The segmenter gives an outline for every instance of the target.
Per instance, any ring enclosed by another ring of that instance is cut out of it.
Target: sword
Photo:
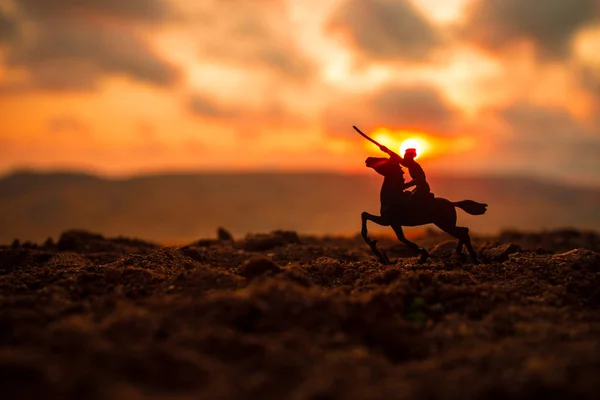
[[[382,147],[382,145],[373,139],[368,136],[359,129],[358,127],[354,126],[352,127],[362,136],[366,139],[373,143],[379,147]]]

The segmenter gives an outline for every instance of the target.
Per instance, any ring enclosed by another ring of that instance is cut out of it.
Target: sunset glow
[[[422,149],[423,147],[420,140],[414,139],[407,139],[402,142],[400,149],[400,153],[403,157],[407,149],[415,149],[416,153],[416,155],[415,159],[420,157],[422,154]]]
[[[378,128],[373,134],[374,139],[392,150],[403,156],[407,148],[415,148],[417,151],[417,158],[436,155],[436,152],[432,143],[436,143],[439,147],[437,151],[438,154],[443,152],[442,145],[442,140],[438,139],[436,140],[432,135],[428,135],[424,133],[409,131],[394,131],[384,128]],[[367,145],[371,150],[379,150],[377,146],[369,142]]]
[[[539,15],[517,1],[487,2],[483,0],[411,0],[363,2],[359,0],[244,2],[163,0],[139,1],[144,7],[128,6],[129,2],[18,1],[8,0],[0,3],[0,175],[22,168],[84,170],[113,176],[175,170],[357,170],[366,152],[380,153],[378,148],[357,136],[351,127],[355,125],[394,151],[402,153],[405,147],[416,147],[427,168],[452,166],[460,171],[514,171],[600,181],[600,134],[599,58],[594,51],[600,42],[600,23],[586,2],[568,2]],[[580,16],[567,24],[562,9]],[[555,163],[556,157],[569,153],[568,164]],[[417,145],[402,145],[411,138]],[[533,154],[524,148],[537,148]]]

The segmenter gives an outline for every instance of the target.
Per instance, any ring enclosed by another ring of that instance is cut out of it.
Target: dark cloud
[[[286,48],[284,43],[278,43],[274,42],[270,44],[257,49],[256,56],[250,56],[249,59],[253,59],[255,57],[257,62],[276,70],[288,76],[299,78],[301,81],[309,77],[314,71],[312,63],[298,53],[291,52]]]
[[[600,154],[600,140],[596,139],[587,138],[579,140],[567,142],[562,146],[555,146],[560,154],[557,159],[559,162],[564,160],[564,165],[569,166],[574,169],[574,172],[593,176],[598,180],[598,171],[600,171],[600,157],[597,156]]]
[[[329,31],[341,33],[343,37],[354,50],[369,58],[387,60],[422,61],[439,42],[439,38],[433,26],[406,0],[346,0],[334,13],[329,23]]]
[[[587,91],[600,98],[600,68],[593,66],[579,65],[575,72],[580,83]]]
[[[166,0],[19,0],[20,6],[27,14],[39,19],[60,16],[74,16],[82,14],[93,14],[151,23],[164,21],[174,16],[174,11]]]
[[[365,98],[347,99],[341,100],[327,110],[324,117],[324,128],[327,133],[338,135],[347,135],[353,133],[347,129],[353,125],[359,125],[365,129],[370,130],[380,127],[396,129],[421,130],[440,134],[451,133],[457,120],[457,110],[445,102],[437,90],[429,86],[399,86],[387,87]]]
[[[414,86],[412,87],[393,87],[387,88],[377,93],[371,100],[371,106],[377,110],[378,115],[384,119],[389,124],[407,124],[415,127],[418,126],[429,125],[433,120],[436,124],[443,124],[449,122],[452,117],[453,113],[449,107],[442,99],[437,91],[430,87],[426,86]]]
[[[581,28],[592,21],[598,19],[598,9],[596,0],[546,0],[542,1],[526,0],[478,0],[472,4],[469,11],[465,30],[468,37],[482,47],[494,51],[501,50],[516,42],[523,40],[529,40],[534,44],[542,56],[553,58],[561,58],[568,54],[570,42],[574,34]]]
[[[549,139],[558,137],[579,136],[583,136],[587,134],[586,130],[583,125],[570,114],[568,110],[558,107],[541,106],[524,102],[519,102],[503,109],[499,110],[498,115],[507,123],[509,132],[519,136],[536,137],[544,139]]]
[[[17,22],[9,16],[4,14],[0,8],[0,45],[7,42],[11,42],[15,39],[18,32]]]
[[[4,92],[25,90],[84,91],[93,90],[106,76],[123,75],[136,80],[160,86],[172,85],[178,80],[179,70],[152,50],[135,23],[156,22],[164,18],[160,12],[168,13],[165,3],[157,0],[135,0],[130,2],[90,0],[79,1],[71,0],[24,0],[19,3],[22,19],[32,27],[28,34],[11,41],[6,51],[5,62],[7,66],[29,72],[29,80],[20,82],[5,82],[1,85]],[[110,18],[96,18],[102,16]]]
[[[600,160],[598,156],[600,149],[600,130],[578,119],[565,109],[557,107],[544,106],[521,102],[496,111],[497,115],[507,124],[506,131],[510,136],[500,138],[496,146],[498,154],[506,154],[507,160],[519,163],[518,167],[528,172],[543,173],[565,174],[571,176],[574,180],[581,181],[598,178],[597,173],[600,169]]]
[[[593,108],[595,126],[600,133],[600,66],[596,65],[580,65],[575,68],[574,72],[582,89],[589,95],[593,102],[592,106]]]
[[[523,136],[498,141],[494,146],[495,150],[493,157],[504,158],[505,167],[511,170],[518,170],[522,173],[541,175],[550,178],[562,179],[567,178],[573,183],[599,183],[600,159],[600,140],[588,137],[571,139],[563,137],[559,138],[534,138]]]
[[[304,125],[306,121],[300,116],[291,111],[282,104],[275,101],[273,101],[260,107],[250,107],[237,104],[227,103],[223,103],[206,95],[196,93],[189,97],[187,103],[187,108],[194,116],[222,123],[234,127],[238,132],[243,132],[246,136],[261,133],[263,127],[274,128],[281,127],[300,126]]]
[[[8,54],[6,62],[10,66],[27,68],[33,72],[33,85],[42,89],[59,90],[77,89],[84,90],[93,88],[104,75],[124,74],[134,79],[158,85],[168,85],[175,82],[178,74],[176,68],[164,61],[150,49],[143,39],[133,31],[116,26],[109,29],[102,25],[71,21],[67,24],[61,24],[57,21],[50,24],[43,24],[36,40],[13,47]]]
[[[188,108],[194,115],[211,119],[226,119],[239,117],[242,113],[233,107],[220,104],[216,101],[200,94],[193,94],[188,101]]]
[[[63,115],[52,118],[48,123],[48,127],[49,131],[53,134],[87,134],[90,130],[88,125],[78,118],[73,116]]]

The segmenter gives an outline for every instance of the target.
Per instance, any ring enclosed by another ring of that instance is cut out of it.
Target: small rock
[[[434,247],[430,252],[430,256],[435,258],[446,259],[451,258],[455,253],[457,245],[457,241],[446,241]]]
[[[217,236],[219,241],[233,241],[234,239],[230,232],[224,228],[223,227],[219,227],[217,231]]]
[[[486,247],[481,251],[481,256],[485,259],[490,261],[499,262],[507,261],[510,255],[522,251],[521,247],[515,244],[511,243],[502,244],[494,246]]]
[[[552,256],[552,260],[564,262],[570,265],[571,268],[576,269],[586,269],[595,272],[600,272],[600,254],[583,248],[579,248],[563,253]]]
[[[200,247],[210,247],[216,245],[217,245],[221,242],[219,240],[209,239],[200,239],[193,243],[193,246]]]
[[[301,266],[296,263],[290,263],[283,268],[284,278],[285,278],[298,284],[305,287],[309,287],[312,286],[312,282],[309,276],[306,272]]]
[[[301,243],[300,239],[298,235],[295,231],[286,231],[278,230],[271,233],[273,234],[280,237],[287,243],[292,244],[296,244]]]
[[[264,275],[273,275],[278,273],[282,270],[279,266],[269,259],[264,257],[254,257],[246,261],[238,267],[238,273],[242,276],[248,279],[252,279]]]
[[[242,249],[249,251],[265,251],[273,248],[282,246],[287,244],[300,243],[300,240],[296,232],[290,231],[275,231],[268,234],[261,234],[247,235],[242,244]]]
[[[203,262],[206,260],[206,256],[204,250],[201,248],[197,248],[202,246],[194,247],[186,246],[178,250],[184,255],[196,261]]]
[[[58,251],[64,251],[83,252],[87,250],[87,243],[94,241],[103,241],[104,237],[101,235],[79,230],[70,230],[62,233],[58,241],[57,245]]]

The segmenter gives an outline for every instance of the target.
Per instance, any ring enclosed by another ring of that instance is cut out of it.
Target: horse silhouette
[[[377,241],[369,238],[367,227],[367,220],[382,226],[391,226],[399,240],[415,250],[420,254],[419,263],[425,262],[429,256],[427,250],[408,240],[404,235],[402,226],[417,226],[432,223],[444,231],[457,238],[458,242],[455,252],[464,262],[466,258],[462,251],[464,245],[467,249],[474,263],[478,263],[477,255],[471,243],[468,228],[456,226],[457,220],[456,206],[471,215],[483,215],[487,210],[487,205],[470,200],[452,202],[444,198],[437,198],[431,194],[427,200],[411,201],[411,193],[404,190],[405,182],[403,169],[398,163],[388,158],[368,157],[365,162],[367,167],[372,168],[384,177],[380,195],[381,211],[379,216],[363,212],[361,216],[362,220],[361,235],[372,251],[383,264],[391,264],[387,254],[376,247]]]

